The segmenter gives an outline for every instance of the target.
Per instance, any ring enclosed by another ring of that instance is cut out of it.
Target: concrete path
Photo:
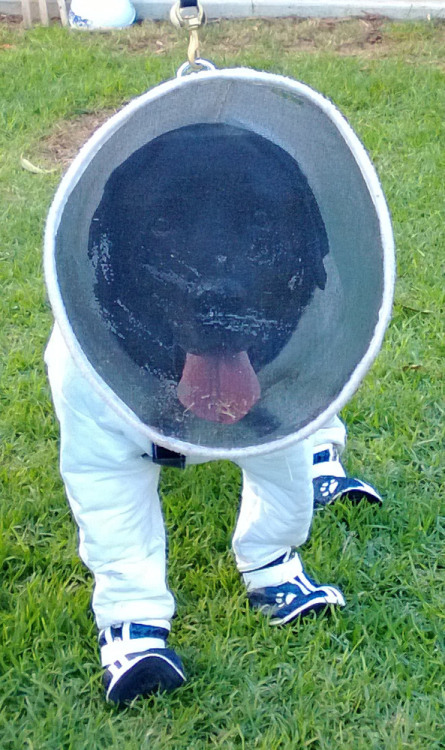
[[[284,17],[290,16],[303,17],[339,17],[362,16],[368,14],[385,16],[392,19],[407,20],[445,18],[445,0],[274,0],[202,0],[208,18]],[[158,20],[167,19],[174,0],[132,0],[137,10],[139,18]],[[0,13],[21,15],[21,0],[0,0]],[[59,16],[56,0],[49,1],[49,11],[55,16]],[[34,16],[38,17],[37,0],[33,0],[36,12]]]
[[[362,16],[366,14],[381,15],[394,19],[408,20],[445,18],[445,0],[288,0],[226,0],[202,0],[208,18],[274,17],[298,16],[303,17],[339,17]],[[143,18],[158,19],[168,18],[169,12],[174,0],[131,0],[137,9],[139,16]]]

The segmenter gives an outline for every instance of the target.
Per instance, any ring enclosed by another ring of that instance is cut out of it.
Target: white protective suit
[[[166,584],[165,532],[158,490],[160,467],[142,454],[151,455],[151,446],[147,439],[123,422],[95,392],[76,367],[56,325],[51,336],[45,356],[54,403],[61,429],[60,467],[70,505],[79,528],[79,555],[95,576],[93,607],[99,629],[123,622],[138,622],[169,628],[174,611],[174,599]],[[340,451],[344,448],[346,433],[342,422],[336,417],[312,437],[285,449],[264,455],[240,458],[234,461],[242,469],[243,485],[240,511],[232,542],[236,563],[240,572],[245,573],[268,564],[294,547],[302,546],[309,533],[313,512],[312,457],[318,446],[332,442]],[[195,456],[187,459],[187,465],[201,463],[209,459]]]

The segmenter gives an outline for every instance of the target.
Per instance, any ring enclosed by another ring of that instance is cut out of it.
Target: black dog
[[[95,268],[96,282],[95,293],[104,319],[132,360],[158,378],[177,382],[177,397],[184,407],[200,418],[230,424],[243,418],[261,397],[257,374],[263,366],[273,360],[289,340],[316,287],[324,288],[326,277],[323,260],[328,251],[327,234],[314,196],[298,164],[287,152],[253,132],[223,124],[198,124],[165,133],[137,151],[112,173],[91,224],[88,254]]]

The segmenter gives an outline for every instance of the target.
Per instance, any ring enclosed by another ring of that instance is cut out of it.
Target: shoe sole
[[[323,610],[329,609],[332,607],[342,607],[346,604],[339,601],[335,602],[327,602],[325,597],[318,599],[313,600],[310,607],[301,606],[290,612],[285,616],[281,618],[273,617],[270,620],[270,625],[277,626],[285,625],[295,619],[309,615],[313,612],[319,612]]]
[[[107,699],[119,705],[130,702],[140,696],[146,696],[158,692],[170,692],[181,686],[186,680],[184,673],[169,659],[159,654],[151,654],[140,659],[134,666],[121,676],[107,694]]]
[[[361,480],[357,480],[361,482],[361,486],[340,491],[331,495],[314,498],[314,508],[317,509],[323,508],[333,504],[337,501],[343,499],[349,500],[352,504],[357,505],[363,501],[367,501],[369,504],[383,506],[383,499],[372,486]]]

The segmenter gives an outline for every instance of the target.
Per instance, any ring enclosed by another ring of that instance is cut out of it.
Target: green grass
[[[68,138],[80,146],[86,117],[114,108],[173,74],[185,57],[185,39],[166,25],[148,24],[115,34],[76,34],[54,27],[23,32],[18,26],[0,26],[0,169],[1,531],[0,747],[4,750],[188,749],[219,748],[391,750],[445,748],[444,659],[444,452],[445,418],[444,369],[445,258],[443,250],[443,180],[445,161],[444,25],[352,21],[340,23],[255,20],[211,25],[203,33],[203,53],[221,66],[247,65],[295,76],[334,99],[365,143],[380,173],[394,220],[399,274],[394,315],[380,358],[344,414],[351,434],[346,460],[349,470],[374,482],[386,498],[384,508],[338,506],[317,515],[303,555],[313,575],[340,584],[349,603],[343,613],[276,630],[248,611],[245,595],[229,551],[239,488],[238,471],[227,462],[164,474],[162,485],[170,543],[170,583],[177,596],[178,612],[172,642],[184,659],[190,682],[180,692],[143,701],[121,712],[103,703],[93,621],[89,608],[91,577],[77,559],[75,528],[67,509],[57,467],[57,432],[41,357],[52,322],[42,279],[41,248],[45,216],[62,170],[53,144],[69,149]],[[20,168],[20,154],[57,172],[34,175]]]

